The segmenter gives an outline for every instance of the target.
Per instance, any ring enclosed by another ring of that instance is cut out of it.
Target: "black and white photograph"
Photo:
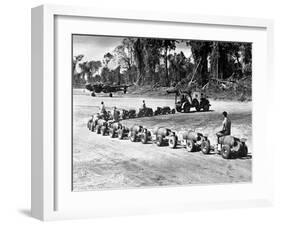
[[[72,94],[72,190],[78,192],[83,191],[171,186],[205,185],[237,183],[252,183],[252,159],[254,155],[252,144],[252,42],[232,42],[225,40],[204,40],[180,39],[104,36],[92,34],[72,34]]]

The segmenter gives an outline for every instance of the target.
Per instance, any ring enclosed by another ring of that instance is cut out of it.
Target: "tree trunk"
[[[168,47],[165,47],[165,78],[166,86],[169,86],[169,81],[168,66],[168,55],[167,57],[168,53]]]

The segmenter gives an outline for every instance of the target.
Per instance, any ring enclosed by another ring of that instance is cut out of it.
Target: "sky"
[[[108,52],[113,52],[114,49],[121,43],[124,38],[125,37],[114,37],[104,36],[84,35],[73,35],[73,56],[76,56],[81,54],[85,55],[82,61],[89,61],[93,60],[95,61],[99,60],[102,61],[104,55]],[[181,51],[186,55],[184,56],[188,57],[192,54],[190,50],[183,42],[176,44],[176,48],[175,52],[180,53]]]

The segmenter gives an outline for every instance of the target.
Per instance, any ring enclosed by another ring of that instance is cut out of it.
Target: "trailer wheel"
[[[177,144],[177,137],[176,136],[173,136],[169,137],[169,147],[173,149],[176,148]]]
[[[229,145],[223,145],[221,150],[221,154],[224,159],[230,159],[231,157],[231,149]]]
[[[210,108],[209,104],[207,104],[203,106],[203,110],[205,111],[209,111],[209,106]]]
[[[132,142],[136,142],[136,133],[132,132],[131,131],[130,138],[131,143]]]
[[[194,140],[188,140],[190,139],[186,140],[186,148],[188,152],[193,152],[195,149],[195,145],[193,141]]]
[[[190,107],[188,103],[186,103],[184,107],[184,111],[185,113],[189,113],[190,111]]]
[[[181,106],[176,106],[176,110],[177,112],[181,112]]]
[[[124,136],[124,129],[119,129],[118,132],[118,139],[122,140]]]
[[[110,138],[114,138],[115,136],[115,130],[116,132],[115,128],[111,128],[113,129],[109,129],[109,134]]]
[[[102,136],[105,136],[106,131],[106,127],[104,126],[102,126],[100,131]]]
[[[234,144],[231,149],[237,156],[241,155],[241,154],[243,147],[242,143],[239,141],[235,141]]]
[[[162,146],[163,144],[163,138],[160,134],[159,136],[157,136],[156,142],[157,146]]]
[[[242,144],[241,152],[240,153],[241,157],[247,157],[248,153],[248,148],[246,144],[244,144],[243,146]]]
[[[101,133],[101,128],[98,124],[96,127],[96,133],[99,134]]]
[[[146,144],[148,140],[148,134],[145,132],[141,134],[141,140],[142,144]]]
[[[201,150],[203,154],[209,154],[210,152],[210,141],[208,140],[203,140],[201,146]]]

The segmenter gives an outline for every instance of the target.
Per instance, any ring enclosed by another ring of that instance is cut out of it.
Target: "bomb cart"
[[[151,138],[153,142],[155,142],[157,146],[162,146],[167,145],[169,144],[169,140],[172,139],[173,139],[176,141],[174,142],[175,146],[171,146],[169,145],[171,148],[175,148],[176,147],[177,139],[175,132],[174,132],[170,129],[162,127],[157,127],[152,130],[152,136]]]
[[[125,119],[135,118],[137,114],[136,115],[136,111],[135,109],[131,109],[127,110],[126,109],[122,109],[120,112],[120,117],[122,120]]]
[[[109,138],[113,138],[117,137],[118,131],[121,127],[122,129],[122,124],[120,122],[116,122],[112,120],[108,121],[107,122],[107,123],[101,127],[101,135],[106,136],[104,135],[108,135],[111,137]]]
[[[130,128],[128,136],[132,143],[133,142],[140,141],[144,144],[146,144],[150,139],[151,141],[151,133],[148,129],[143,127],[144,126],[139,125],[135,125]]]
[[[202,151],[203,154],[209,154],[210,152],[210,142],[208,138],[201,133],[196,132],[192,130],[188,130],[190,131],[179,131],[177,134],[177,139],[173,138],[170,138],[169,141],[169,146],[172,147],[176,147],[178,144],[184,146],[188,152],[201,151]]]
[[[103,127],[107,127],[107,121],[103,119],[98,119],[96,122],[95,129],[94,129],[98,135],[99,134],[101,133],[101,128]]]
[[[137,116],[138,117],[149,117],[153,116],[154,113],[153,112],[152,108],[145,107],[147,108],[140,108],[138,113]]]
[[[129,136],[129,131],[131,130],[127,127],[123,125],[118,129],[117,134],[118,132],[118,139],[123,140],[121,139],[125,139],[124,138]]]
[[[175,114],[175,109],[171,109],[169,106],[165,106],[163,107],[157,107],[157,108],[154,113],[155,116],[159,115],[174,114]]]
[[[223,136],[218,138],[218,145],[222,146],[221,147],[221,149],[219,152],[225,160],[226,159],[237,158],[242,157],[246,157],[248,154],[248,148],[246,144],[246,139],[242,138],[243,139],[240,139],[231,135],[226,135],[228,136]]]

